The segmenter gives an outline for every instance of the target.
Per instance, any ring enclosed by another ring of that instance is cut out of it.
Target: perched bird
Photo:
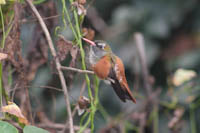
[[[105,42],[101,40],[92,41],[85,38],[83,38],[83,40],[90,44],[89,61],[95,74],[101,79],[109,81],[114,89],[114,90],[120,99],[124,102],[126,102],[127,99],[132,101],[132,102],[136,103],[136,101],[132,94],[131,90],[130,90],[125,76],[125,72],[123,63],[120,58],[113,54],[113,53],[109,45]]]

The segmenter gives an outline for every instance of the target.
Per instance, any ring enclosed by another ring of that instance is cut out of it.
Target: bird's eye
[[[98,43],[97,46],[98,47],[101,49],[104,49],[105,48],[105,44],[103,43]]]

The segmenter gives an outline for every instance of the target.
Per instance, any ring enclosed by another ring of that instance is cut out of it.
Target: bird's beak
[[[88,39],[84,38],[81,38],[88,43],[93,46],[96,46],[95,42],[92,41]]]

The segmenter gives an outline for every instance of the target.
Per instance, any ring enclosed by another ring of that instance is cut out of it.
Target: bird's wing
[[[124,102],[126,102],[126,99],[125,92],[122,88],[117,78],[116,73],[115,73],[113,68],[111,68],[110,71],[109,75],[109,79],[113,80],[111,82],[111,84],[115,92],[120,99]]]
[[[124,66],[120,58],[116,56],[115,57],[114,65],[115,66],[111,67],[110,74],[109,73],[110,78],[111,78],[116,82],[111,82],[112,86],[117,94],[121,100],[125,102],[126,100],[127,99],[132,100],[135,104],[136,102],[136,101],[134,97],[133,98],[132,93],[130,89],[129,88],[126,78],[124,68]]]

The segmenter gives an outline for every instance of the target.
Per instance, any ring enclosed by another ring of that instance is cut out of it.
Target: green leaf
[[[34,126],[33,126],[28,125],[24,127],[23,132],[24,133],[50,133],[48,131]]]
[[[18,130],[12,125],[7,122],[1,121],[0,122],[0,133],[18,133]]]

